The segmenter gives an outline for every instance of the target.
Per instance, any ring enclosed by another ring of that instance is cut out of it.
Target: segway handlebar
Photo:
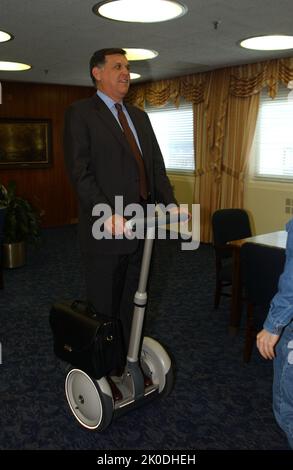
[[[169,213],[162,215],[158,215],[151,217],[137,218],[135,217],[129,220],[125,224],[125,228],[131,230],[142,228],[146,228],[159,227],[174,223],[183,222],[188,221],[189,217],[188,213],[184,213]]]

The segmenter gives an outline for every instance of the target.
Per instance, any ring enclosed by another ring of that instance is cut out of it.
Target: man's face
[[[106,56],[106,60],[104,65],[102,68],[96,67],[92,68],[92,73],[97,81],[97,85],[98,89],[110,97],[115,101],[121,101],[127,93],[129,88],[130,82],[129,64],[125,56],[120,54],[115,54]]]

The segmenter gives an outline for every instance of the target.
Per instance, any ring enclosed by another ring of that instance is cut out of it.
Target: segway
[[[155,339],[148,337],[143,337],[140,358],[139,354],[147,297],[146,289],[149,272],[153,243],[155,237],[156,227],[166,225],[166,217],[153,217],[138,221],[134,218],[127,222],[129,230],[143,223],[146,227],[146,234],[138,288],[134,298],[134,310],[126,366],[121,377],[111,376],[110,378],[120,392],[121,399],[114,400],[108,377],[94,379],[81,369],[73,368],[68,372],[65,382],[65,393],[70,408],[74,416],[82,426],[90,430],[102,431],[111,423],[112,419],[159,396],[167,396],[173,388],[174,378],[171,360],[164,348]],[[168,216],[168,222],[173,222]],[[179,218],[176,214],[176,223]],[[183,220],[182,215],[179,220]]]

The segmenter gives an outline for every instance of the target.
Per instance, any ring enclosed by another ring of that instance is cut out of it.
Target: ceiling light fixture
[[[6,42],[12,39],[13,39],[13,37],[10,33],[3,31],[0,30],[0,42]]]
[[[154,58],[158,56],[158,52],[153,50],[137,48],[124,48],[122,49],[126,51],[126,56],[128,60],[129,61],[133,61],[146,60]]]
[[[256,50],[268,50],[266,51],[280,50],[293,49],[293,36],[285,35],[267,35],[265,36],[261,36],[253,37],[245,39],[240,42],[240,46],[244,48]]]
[[[187,11],[187,7],[180,2],[171,0],[108,0],[97,3],[92,9],[95,14],[112,20],[130,22],[150,23],[166,21],[183,16]]]
[[[0,61],[0,71],[23,71],[31,69],[32,66],[28,64],[16,62],[4,61]]]
[[[133,72],[130,72],[130,78],[131,80],[135,80],[141,77],[141,75],[137,73]]]

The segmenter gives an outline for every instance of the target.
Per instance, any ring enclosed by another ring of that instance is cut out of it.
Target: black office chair
[[[0,289],[3,289],[4,285],[3,276],[3,236],[4,223],[5,211],[7,211],[3,208],[0,208]]]
[[[285,251],[284,249],[251,243],[245,243],[241,249],[241,260],[242,276],[247,306],[247,314],[245,338],[243,357],[244,362],[249,362],[251,357],[253,346],[255,344],[256,334],[262,329],[264,321],[268,312],[271,301],[278,289],[278,284],[279,278],[283,271],[285,260]]]
[[[231,247],[226,243],[230,241],[250,237],[251,235],[251,231],[250,224],[247,212],[243,209],[221,209],[214,212],[212,216],[212,228],[216,262],[216,285],[214,303],[214,307],[218,308],[221,296],[231,296],[230,287],[232,284],[232,258],[233,252]]]

